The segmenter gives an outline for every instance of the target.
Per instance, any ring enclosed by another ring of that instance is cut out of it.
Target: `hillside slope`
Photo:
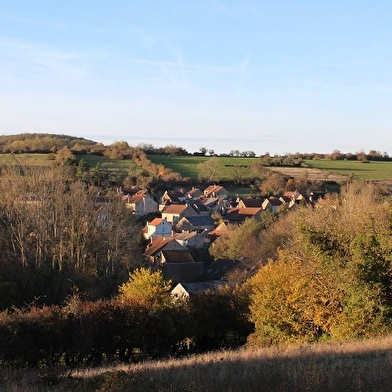
[[[0,390],[45,391],[91,390],[108,391],[213,391],[308,391],[312,390],[325,391],[389,391],[392,384],[392,374],[389,369],[392,358],[392,336],[372,340],[337,343],[328,343],[309,345],[276,346],[254,350],[245,350],[222,352],[194,356],[183,359],[171,359],[164,361],[120,365],[112,367],[64,371],[53,369],[46,369],[29,373],[5,370],[0,379]]]
[[[73,148],[78,147],[90,147],[98,144],[97,142],[83,138],[66,135],[51,134],[43,133],[22,133],[24,134],[8,135],[0,135],[0,153],[19,152],[48,152],[64,147]]]

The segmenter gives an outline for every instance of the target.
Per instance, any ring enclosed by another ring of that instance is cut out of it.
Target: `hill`
[[[0,165],[9,165],[22,164],[34,166],[45,166],[50,165],[53,159],[50,155],[65,147],[72,151],[78,160],[83,159],[91,168],[98,164],[111,169],[117,170],[119,166],[133,166],[133,170],[129,174],[135,176],[141,170],[135,170],[135,163],[130,163],[134,154],[137,150],[145,153],[152,164],[163,167],[180,174],[182,178],[197,181],[202,176],[202,164],[207,162],[213,157],[188,154],[184,149],[155,148],[150,145],[130,146],[125,142],[117,142],[107,147],[94,141],[74,136],[39,133],[25,133],[14,135],[0,136]],[[349,154],[336,156],[332,154],[324,156],[304,154],[300,156],[264,157],[222,156],[214,157],[217,163],[214,167],[214,181],[229,181],[234,184],[250,186],[262,175],[261,168],[280,173],[287,177],[306,179],[310,182],[331,182],[340,183],[352,179],[368,181],[392,182],[392,160],[387,156],[370,154],[359,157]],[[11,153],[18,153],[18,157],[7,155]],[[149,166],[143,168],[151,171]],[[139,159],[138,166],[142,165]]]
[[[37,152],[35,153],[44,152],[52,152],[61,148],[66,147],[70,149],[84,149],[99,145],[97,142],[83,138],[63,135],[40,133],[22,133],[24,134],[10,135],[0,135],[0,153],[21,152]]]

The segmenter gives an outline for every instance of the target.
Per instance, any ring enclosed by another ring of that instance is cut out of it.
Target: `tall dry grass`
[[[335,343],[327,343],[279,346],[257,349],[245,349],[212,353],[184,358],[96,368],[74,370],[58,369],[49,369],[20,371],[2,370],[0,382],[0,390],[9,391],[185,391],[300,391],[388,391],[392,389],[392,336],[370,340]]]

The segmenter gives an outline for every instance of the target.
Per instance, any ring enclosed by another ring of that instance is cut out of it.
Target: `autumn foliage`
[[[392,300],[391,284],[392,280],[392,217],[390,201],[380,197],[373,186],[361,184],[349,184],[340,195],[327,201],[320,209],[301,209],[291,215],[289,219],[290,234],[282,242],[276,258],[260,269],[251,282],[252,288],[251,320],[255,323],[255,332],[248,340],[254,344],[264,344],[295,341],[315,341],[331,339],[365,338],[390,331],[391,324]]]

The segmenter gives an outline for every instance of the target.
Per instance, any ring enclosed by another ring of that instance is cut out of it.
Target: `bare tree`
[[[210,158],[204,162],[199,164],[198,167],[198,175],[199,179],[208,181],[212,182],[213,181],[218,181],[219,179],[219,173],[221,169],[221,162],[219,158],[217,157],[213,157],[211,158]]]
[[[2,195],[0,203],[0,216],[2,227],[0,244],[4,244],[3,254],[9,262],[18,263],[25,273],[45,274],[45,276],[58,276],[50,282],[71,279],[75,281],[84,276],[85,281],[104,280],[110,279],[115,287],[128,277],[128,271],[139,264],[140,258],[138,248],[140,237],[139,226],[135,219],[120,200],[115,198],[103,205],[97,205],[97,188],[88,186],[84,183],[72,180],[64,168],[34,170],[24,169],[23,174],[13,171],[3,172],[0,178],[0,191]]]

